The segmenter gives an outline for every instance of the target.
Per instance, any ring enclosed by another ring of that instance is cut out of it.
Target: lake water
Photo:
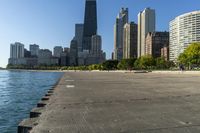
[[[45,94],[59,79],[62,75],[62,73],[41,72],[11,71],[2,71],[4,70],[0,71],[0,133],[16,133],[17,131],[17,126],[22,119],[27,118],[29,117],[29,113],[31,109],[35,107],[37,103]]]

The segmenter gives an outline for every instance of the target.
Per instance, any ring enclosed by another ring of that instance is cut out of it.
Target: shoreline
[[[188,71],[172,70],[130,70],[132,71],[128,70],[90,70],[92,71],[88,70],[83,71],[85,70],[33,70],[17,69],[3,69],[6,71],[15,71],[30,72],[55,72],[59,73],[74,72],[97,72],[104,73],[108,72],[119,73],[146,73],[161,74],[200,74],[200,71]]]
[[[63,73],[54,85],[49,89],[47,91],[38,103],[36,103],[36,105],[33,109],[29,111],[29,118],[22,119],[20,123],[18,125],[17,129],[17,133],[29,133],[32,129],[33,127],[37,125],[37,122],[36,122],[41,114],[42,114],[42,111],[44,111],[44,108],[47,104],[47,102],[53,94],[55,89],[61,80],[64,76],[64,73]]]

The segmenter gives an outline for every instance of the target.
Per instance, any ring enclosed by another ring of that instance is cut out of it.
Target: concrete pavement
[[[31,132],[32,133],[200,133],[200,75],[168,74],[154,74],[150,73],[146,74],[120,73],[116,73],[110,72],[106,73],[94,72],[67,72],[56,87],[54,92],[47,103],[40,116],[37,118],[35,126]]]

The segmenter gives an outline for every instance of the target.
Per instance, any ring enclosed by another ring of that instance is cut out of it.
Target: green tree
[[[147,55],[149,56],[142,56],[135,61],[134,66],[139,69],[150,69],[154,68],[156,64],[155,59],[151,56]]]
[[[181,54],[180,55],[178,59],[179,63],[183,64],[189,67],[192,65],[200,65],[200,42],[196,43],[193,43],[187,47],[187,49]]]
[[[102,63],[102,69],[105,70],[117,70],[117,67],[119,62],[116,60],[109,60]]]
[[[119,62],[118,67],[118,69],[125,70],[132,70],[134,68],[134,64],[136,60],[137,59],[133,58],[131,59],[123,59]]]
[[[159,69],[164,69],[168,68],[167,61],[162,57],[158,57],[160,58],[156,58],[156,68]]]

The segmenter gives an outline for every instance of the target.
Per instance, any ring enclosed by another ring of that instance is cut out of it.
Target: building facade
[[[161,57],[162,57],[166,60],[164,61],[169,61],[169,46],[164,46],[161,50]]]
[[[61,46],[55,46],[54,49],[54,55],[53,53],[54,57],[56,57],[60,58],[63,51],[63,47]]]
[[[191,43],[196,42],[200,42],[200,11],[193,11],[179,16],[172,20],[169,25],[170,29],[170,44],[169,48],[170,56],[170,61],[174,61],[176,62],[180,54],[184,52],[184,51]]]
[[[116,22],[114,26],[114,59],[117,60],[121,60],[123,57],[123,37],[124,25],[129,22],[128,8],[122,8],[116,19]]]
[[[92,35],[92,40],[91,53],[93,55],[99,57],[101,56],[102,47],[102,43],[101,36],[99,35],[94,35],[93,37]]]
[[[92,36],[97,34],[97,7],[96,0],[86,0],[85,9],[84,23],[83,34],[83,50],[89,50],[90,52],[91,48],[91,40]]]
[[[38,61],[38,65],[44,65],[48,66],[55,65],[55,66],[59,65],[59,58],[55,57],[52,56],[52,52],[50,50],[46,49],[41,49],[39,50]]]
[[[33,44],[32,43],[29,47],[30,53],[31,51],[31,56],[34,57],[38,57],[39,53],[39,45]]]
[[[78,45],[78,52],[82,52],[83,48],[83,43],[82,45],[83,39],[83,32],[84,24],[76,24],[75,27],[75,38],[73,38],[77,41]]]
[[[161,49],[167,46],[168,48],[169,44],[169,32],[149,32],[146,37],[145,53],[145,55],[150,55],[155,58],[160,57],[161,57]]]
[[[70,66],[76,66],[78,65],[77,61],[78,62],[77,60],[78,56],[78,44],[76,40],[72,40],[70,46]]]
[[[152,32],[156,31],[155,30],[156,22],[156,16],[155,11],[154,9],[146,8],[146,9],[138,14],[138,57],[144,56],[145,54],[145,45],[146,37],[147,33]]]
[[[124,35],[123,40],[123,57],[124,59],[137,58],[137,31],[138,29],[137,24],[136,24],[133,22],[129,23],[126,23],[124,26],[123,37]]]
[[[24,44],[18,42],[14,42],[16,43],[10,45],[10,58],[16,58],[14,59],[20,58],[24,58]]]

